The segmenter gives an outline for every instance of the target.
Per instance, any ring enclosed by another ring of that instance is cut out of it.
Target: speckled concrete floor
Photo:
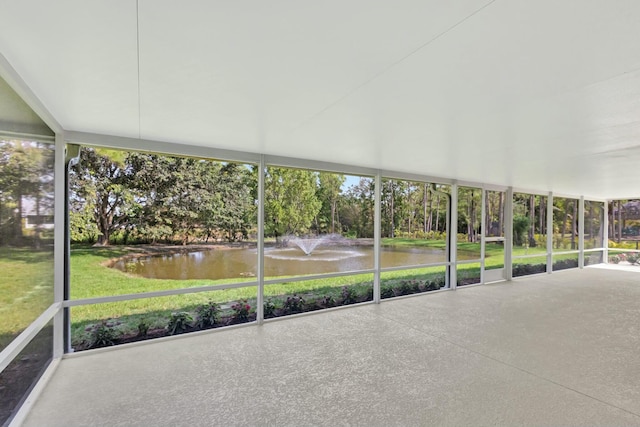
[[[640,425],[640,273],[589,268],[447,292],[322,313],[232,330],[221,331],[64,359],[26,420],[25,426],[189,426],[422,425],[546,425]]]

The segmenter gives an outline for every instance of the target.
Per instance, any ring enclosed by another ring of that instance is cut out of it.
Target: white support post
[[[481,191],[481,225],[480,229],[481,235],[481,247],[480,254],[481,262],[480,279],[480,283],[485,284],[485,266],[486,244],[486,234],[487,230],[485,229],[486,219],[487,191],[483,188]]]
[[[264,239],[264,217],[265,195],[265,163],[264,156],[261,154],[258,169],[259,167],[258,180],[258,201],[257,224],[258,231],[257,248],[257,265],[258,269],[257,273],[258,279],[258,283],[256,309],[256,320],[258,324],[262,324],[264,321]]]
[[[513,273],[512,264],[513,238],[513,188],[509,187],[506,192],[505,196],[506,198],[504,206],[505,211],[504,216],[505,220],[504,225],[505,229],[504,230],[505,237],[504,244],[504,278],[509,281],[512,280]]]
[[[584,227],[585,207],[585,203],[584,196],[581,196],[579,200],[578,211],[578,246],[579,254],[578,263],[580,269],[584,268]]]
[[[381,240],[381,180],[381,175],[379,171],[375,175],[374,196],[374,267],[375,271],[374,276],[373,299],[374,303],[380,303],[381,299],[381,266],[380,262]]]
[[[447,237],[449,239],[450,257],[450,262],[449,275],[448,279],[450,288],[455,290],[457,287],[457,226],[458,188],[458,184],[451,184],[451,210],[449,231]]]
[[[54,303],[62,303],[64,296],[65,279],[66,249],[66,237],[65,232],[66,226],[65,207],[66,150],[64,138],[61,133],[57,133],[55,141],[54,174],[55,178],[54,187],[54,297]],[[64,350],[64,337],[66,333],[64,325],[64,315],[61,308],[55,315],[53,321],[53,358],[56,359],[62,357]]]
[[[547,273],[550,274],[552,273],[553,263],[553,258],[552,254],[553,250],[553,240],[554,236],[553,223],[553,194],[551,191],[548,196],[547,205]]]
[[[603,263],[608,263],[608,239],[609,241],[608,233],[609,227],[608,220],[609,216],[608,212],[609,200],[605,200],[604,204],[603,213],[603,218],[601,222],[603,229],[602,233],[603,239]]]

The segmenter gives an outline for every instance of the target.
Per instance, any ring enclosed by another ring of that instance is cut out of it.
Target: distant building
[[[54,229],[53,195],[50,197],[44,197],[39,201],[39,207],[35,197],[25,196],[22,199],[22,217],[24,220],[24,225],[25,229],[32,229],[39,225],[41,229]]]

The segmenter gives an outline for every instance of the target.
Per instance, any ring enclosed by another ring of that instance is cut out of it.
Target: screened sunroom
[[[0,1],[0,385],[0,425],[640,425],[640,247],[640,50],[640,5],[623,1],[504,2],[500,0],[300,3],[133,0],[85,2]]]

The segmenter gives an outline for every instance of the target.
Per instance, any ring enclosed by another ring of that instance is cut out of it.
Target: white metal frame
[[[192,288],[186,288],[126,295],[116,295],[86,299],[63,301],[61,293],[62,285],[62,257],[64,240],[59,223],[65,208],[61,203],[56,203],[56,233],[55,270],[56,285],[54,289],[55,307],[66,308],[82,305],[121,301],[143,298],[203,292],[233,288],[257,286],[258,290],[258,324],[263,322],[262,305],[265,285],[323,278],[347,276],[359,274],[374,274],[374,302],[380,302],[380,273],[415,268],[442,266],[449,268],[448,289],[456,289],[456,266],[480,262],[484,267],[484,219],[481,223],[481,259],[457,261],[457,235],[455,225],[457,221],[458,183],[442,178],[397,172],[384,171],[384,176],[390,178],[451,185],[451,211],[448,237],[450,250],[449,261],[442,263],[382,268],[380,264],[380,184],[383,172],[346,165],[232,151],[138,139],[100,135],[80,132],[59,132],[56,138],[56,174],[63,177],[65,143],[69,142],[131,150],[158,152],[175,155],[200,157],[258,164],[262,171],[268,165],[273,165],[321,170],[365,176],[373,176],[376,181],[375,214],[375,247],[374,268],[367,270],[316,275],[282,279],[264,279],[264,238],[263,221],[259,220],[258,259],[258,269],[260,273],[256,282],[248,282]],[[506,188],[508,195],[505,205],[505,238],[510,235],[505,244],[505,279],[510,279],[511,242],[512,202],[513,189]],[[602,250],[598,248],[585,250],[553,252],[552,237],[552,210],[554,193],[548,193],[547,212],[547,251],[548,265],[555,255],[578,253],[582,259],[585,252]],[[486,215],[486,190],[505,191],[505,187],[482,185],[464,182],[465,186],[469,185],[482,190],[482,218]],[[60,338],[60,312],[54,312],[55,329],[54,357],[60,357],[62,353]],[[56,183],[56,197],[58,201],[66,183],[59,178]],[[264,177],[259,180],[259,198],[264,199]],[[258,215],[260,219],[264,217],[264,203],[260,202]],[[579,207],[584,216],[584,196]],[[539,253],[514,258],[539,257]],[[580,222],[583,233],[583,218]]]
[[[609,201],[605,199],[604,203],[603,216],[603,260],[604,263],[608,263],[609,256],[608,255],[608,244],[609,240],[608,231],[609,227],[608,226],[608,217],[609,219],[608,209]]]
[[[379,172],[375,175],[374,192],[374,270],[373,301],[376,303],[380,303],[381,299],[381,274],[380,270],[381,264],[381,188],[382,178]]]
[[[380,303],[381,274],[390,271],[441,266],[446,269],[446,290],[455,290],[457,286],[457,266],[472,263],[481,263],[481,285],[484,281],[486,197],[487,190],[506,191],[505,216],[505,280],[512,279],[512,263],[514,259],[545,256],[538,254],[513,257],[512,249],[513,195],[514,189],[510,188],[393,171],[383,171],[349,165],[226,150],[190,145],[181,145],[160,141],[138,139],[63,130],[24,86],[18,93],[22,96],[30,99],[29,103],[34,109],[56,133],[55,144],[55,175],[55,241],[54,302],[6,348],[0,354],[0,372],[7,366],[43,327],[53,320],[54,328],[53,356],[55,361],[63,355],[63,337],[62,310],[76,306],[191,293],[253,286],[257,288],[257,324],[265,322],[263,309],[264,287],[269,284],[293,282],[320,278],[349,276],[360,274],[374,274],[374,292],[373,303]],[[113,148],[256,164],[262,172],[258,181],[258,276],[256,282],[248,282],[122,295],[117,295],[75,300],[63,300],[64,278],[64,214],[66,207],[59,201],[64,200],[64,168],[65,148],[67,143],[75,143]],[[279,279],[264,279],[264,171],[267,165],[299,168],[373,177],[375,181],[374,256],[374,268],[360,271],[344,272]],[[451,189],[450,210],[447,220],[448,258],[447,262],[397,267],[382,267],[380,263],[381,223],[380,205],[382,176],[390,178],[449,185]],[[457,256],[457,227],[458,189],[461,184],[482,190],[481,260],[458,261]],[[517,190],[522,193],[547,195],[547,273],[552,273],[553,255],[577,253],[583,268],[585,253],[603,250],[605,263],[608,258],[608,211],[608,203],[604,200],[604,248],[584,249],[584,196],[580,196],[579,219],[579,250],[573,251],[553,252],[553,199],[556,194]],[[10,73],[8,79],[5,72],[2,76],[14,86],[23,87],[19,77]],[[0,73],[6,66],[4,58],[0,55]]]
[[[547,201],[547,223],[545,223],[545,234],[547,238],[545,242],[545,251],[543,254],[542,252],[522,255],[513,255],[513,244],[512,242],[510,250],[511,252],[511,277],[513,280],[513,266],[516,260],[530,259],[535,258],[541,258],[543,257],[547,260],[550,251],[549,246],[549,235],[548,228],[549,224],[548,217],[549,208],[548,203],[549,197],[549,193],[545,193],[516,190],[512,190],[512,205],[510,210],[511,214],[511,222],[513,225],[513,197],[516,193],[520,194],[535,195],[545,197]],[[548,262],[545,260],[545,264]]]
[[[485,269],[486,247],[486,236],[487,230],[485,229],[486,225],[487,209],[487,190],[483,188],[481,190],[481,223],[480,232],[481,236],[480,271],[480,283],[485,283],[486,279]]]
[[[65,130],[49,112],[2,54],[0,54],[0,75],[32,109],[55,132],[55,207],[54,280],[53,303],[0,353],[0,373],[49,322],[53,321],[54,332],[53,349],[53,363],[49,364],[46,376],[50,376],[63,352],[63,309],[80,305],[129,300],[148,297],[174,295],[250,286],[256,286],[258,295],[257,324],[265,321],[262,306],[265,284],[291,282],[313,278],[345,276],[355,274],[374,273],[374,303],[380,303],[380,280],[381,272],[420,267],[443,266],[450,272],[446,276],[447,290],[455,290],[457,286],[457,266],[478,261],[457,261],[457,213],[459,185],[482,189],[483,228],[484,224],[486,189],[505,191],[503,187],[394,171],[383,171],[349,165],[283,157],[190,145],[182,145],[161,141],[148,140]],[[123,295],[77,300],[64,300],[65,235],[64,230],[64,175],[66,142],[131,150],[157,152],[174,155],[222,159],[229,161],[257,164],[263,172],[267,164],[274,165],[319,170],[374,177],[376,182],[374,232],[374,268],[370,270],[272,280],[264,280],[264,175],[260,174],[259,182],[258,235],[258,282],[249,282]],[[381,268],[380,261],[380,188],[381,176],[407,180],[451,185],[451,200],[447,234],[449,255],[447,263],[416,266]],[[552,274],[553,256],[568,253],[578,253],[580,266],[584,266],[584,253],[603,250],[604,262],[608,261],[608,201],[604,200],[603,248],[584,249],[584,196],[580,196],[579,251],[553,252],[553,193],[549,192],[547,202],[547,273]],[[506,278],[511,279],[512,244],[505,243],[505,258]],[[485,236],[482,228],[481,272],[484,272],[484,253]],[[51,141],[50,136],[22,135],[22,137]],[[511,204],[504,214],[512,222],[512,195]],[[39,390],[37,386],[28,398],[32,401]],[[517,189],[518,192],[546,195],[538,192]],[[573,195],[555,194],[556,197],[577,197]],[[505,239],[508,230],[512,234],[512,225],[505,228]],[[511,196],[514,190],[509,188]],[[530,257],[543,255],[534,254]]]
[[[547,199],[547,244],[546,248],[547,252],[547,266],[546,270],[549,275],[553,272],[553,239],[554,235],[553,224],[553,210],[554,194],[550,192]]]
[[[608,203],[617,200],[626,200],[624,199],[616,199],[614,200],[606,200],[604,203],[604,207],[603,214],[605,218],[604,225],[605,223],[605,227],[603,231],[604,239],[604,246],[603,251],[604,263],[609,263],[609,252],[619,253],[621,252],[640,253],[640,249],[624,249],[612,247],[609,247],[608,228]],[[635,200],[639,199],[639,197],[629,197],[625,199]],[[613,218],[614,222],[615,227],[615,218]]]
[[[265,168],[266,168],[264,156],[260,156],[259,169],[261,173],[258,174],[258,215],[257,219],[258,225],[258,239],[257,248],[258,252],[257,269],[258,282],[256,316],[257,324],[262,324],[264,320],[264,290],[265,286],[264,273],[265,269],[264,262],[264,221],[265,177]]]
[[[506,200],[504,206],[505,211],[504,216],[505,228],[504,232],[505,236],[504,249],[504,256],[505,280],[510,281],[512,278],[512,263],[513,255],[512,257],[513,245],[513,190],[510,186],[506,191]]]

